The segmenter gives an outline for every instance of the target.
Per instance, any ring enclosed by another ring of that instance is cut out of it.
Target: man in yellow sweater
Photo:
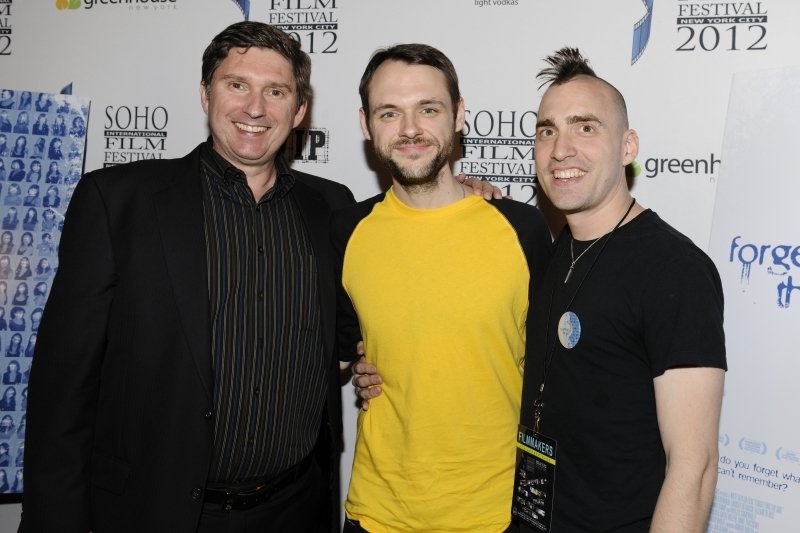
[[[542,215],[532,206],[508,200],[487,201],[470,193],[453,176],[449,161],[464,121],[464,104],[453,65],[443,53],[425,44],[404,44],[377,51],[370,61],[360,83],[362,131],[393,178],[391,190],[334,215],[332,231],[341,277],[338,327],[341,359],[356,360],[356,344],[363,338],[367,359],[381,369],[382,395],[360,414],[351,483],[346,503],[345,532],[504,532],[509,525],[517,430],[529,302],[550,256],[550,235]],[[467,270],[481,283],[472,283],[459,273]]]

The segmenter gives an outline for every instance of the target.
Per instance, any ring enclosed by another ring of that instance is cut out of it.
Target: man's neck
[[[266,168],[263,167],[257,170],[251,169],[242,169],[245,173],[247,183],[256,201],[258,201],[275,185],[277,177],[277,167],[274,162]]]
[[[576,240],[585,241],[596,239],[627,223],[644,211],[643,207],[634,201],[631,195],[627,194],[617,201],[593,210],[565,214],[571,233]]]
[[[435,182],[420,186],[404,187],[393,178],[393,190],[398,199],[406,205],[416,209],[430,209],[442,207],[456,202],[466,197],[467,193],[465,187],[457,181],[448,168],[442,171]]]
[[[256,202],[258,201],[275,185],[278,171],[278,164],[275,158],[264,164],[250,166],[233,163],[217,151],[217,155],[244,173],[248,187],[253,195]]]

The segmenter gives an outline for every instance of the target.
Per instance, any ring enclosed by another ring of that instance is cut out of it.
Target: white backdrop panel
[[[85,167],[89,170],[126,159],[181,156],[208,135],[198,96],[201,52],[220,29],[245,17],[239,5],[248,5],[248,18],[273,23],[303,23],[293,30],[313,59],[313,109],[301,132],[308,140],[294,164],[297,168],[344,182],[360,200],[381,191],[382,171],[372,165],[358,125],[358,80],[371,53],[378,47],[401,42],[425,42],[438,47],[451,57],[458,71],[469,117],[456,167],[493,179],[518,199],[532,202],[532,123],[540,95],[535,78],[544,57],[564,45],[580,47],[599,73],[617,86],[627,98],[631,125],[641,133],[640,174],[633,182],[633,194],[701,246],[708,248],[718,180],[724,180],[717,198],[713,256],[725,280],[730,358],[724,410],[722,454],[733,460],[755,460],[744,449],[764,442],[770,450],[760,458],[766,467],[797,474],[798,429],[791,423],[798,404],[790,395],[798,374],[796,340],[791,334],[800,300],[795,290],[795,307],[777,309],[777,283],[790,277],[766,274],[766,265],[751,265],[750,285],[739,284],[741,265],[729,260],[731,239],[741,234],[739,251],[746,244],[798,245],[800,221],[790,202],[797,197],[796,179],[776,165],[790,166],[795,134],[797,82],[790,65],[798,65],[800,4],[793,0],[739,2],[720,0],[385,0],[256,0],[238,3],[231,0],[122,0],[116,4],[82,1],[61,10],[70,1],[0,1],[0,88],[55,92],[72,83],[73,93],[92,100]],[[771,490],[723,474],[720,479],[721,501],[727,505],[738,494],[753,501],[734,508],[753,507],[749,520],[733,525],[717,520],[714,531],[795,531],[797,499],[796,481],[784,480],[787,489]],[[342,462],[345,488],[352,454],[355,411],[351,392],[344,389],[347,449]],[[651,24],[649,39],[637,62],[631,62],[634,25],[644,17]],[[764,505],[780,506],[783,511],[768,518]],[[111,131],[127,131],[128,137],[109,137]]]

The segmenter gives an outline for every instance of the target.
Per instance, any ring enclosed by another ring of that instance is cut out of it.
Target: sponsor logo
[[[740,234],[731,239],[729,262],[737,262],[741,264],[741,270],[740,283],[749,284],[753,266],[762,267],[766,266],[767,273],[778,278],[776,290],[778,307],[785,309],[790,307],[792,295],[796,291],[800,292],[800,278],[795,282],[792,273],[793,267],[800,268],[800,245],[751,243],[744,242]]]
[[[466,110],[464,127],[461,133],[461,157],[456,166],[457,171],[484,180],[494,182],[507,194],[513,195],[515,199],[529,203],[533,201],[537,192],[534,159],[534,144],[536,125],[536,115],[535,111],[483,109],[479,110]]]
[[[269,0],[269,8],[266,22],[283,30],[300,42],[303,49],[310,54],[320,53],[325,54],[338,53],[338,14],[336,0]]]
[[[129,10],[146,11],[176,9],[177,0],[56,0],[55,5],[57,10],[77,10],[82,8],[86,10],[103,7],[114,6],[127,6]]]
[[[712,152],[707,158],[703,157],[699,158],[687,157],[652,157],[645,160],[641,169],[643,176],[649,178],[656,178],[661,175],[668,174],[679,174],[684,175],[689,174],[708,175],[712,181],[716,178],[714,176],[718,171],[722,161]]]
[[[748,452],[763,455],[767,453],[767,447],[766,443],[762,441],[758,441],[750,439],[744,437],[739,440],[739,449]]]
[[[81,0],[56,0],[55,6],[58,10],[62,10],[66,9],[73,10],[80,9],[82,3]]]
[[[307,129],[295,129],[286,142],[284,154],[287,160],[305,163],[309,162],[314,163],[325,163],[329,162],[329,143],[330,135],[329,130],[322,128],[311,128]]]
[[[776,458],[780,461],[790,462],[796,464],[800,464],[800,453],[795,451],[782,448],[778,448],[776,451]]]
[[[676,17],[678,41],[676,51],[687,52],[707,52],[724,51],[731,52],[762,51],[767,49],[768,10],[764,1],[750,2],[715,0],[677,0],[676,5],[677,10]]]
[[[476,7],[500,7],[515,6],[519,5],[519,0],[473,0]]]
[[[103,158],[103,166],[108,167],[139,160],[148,159],[161,159],[167,149],[166,144],[168,136],[167,128],[169,118],[167,109],[162,106],[109,106],[105,107]]]

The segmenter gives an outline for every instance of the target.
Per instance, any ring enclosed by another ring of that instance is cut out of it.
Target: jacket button
[[[199,487],[194,487],[191,491],[191,498],[195,501],[200,501],[202,497],[203,494],[203,490]]]
[[[204,418],[208,419],[212,418],[213,414],[213,411],[210,409],[206,409],[203,414]]]

